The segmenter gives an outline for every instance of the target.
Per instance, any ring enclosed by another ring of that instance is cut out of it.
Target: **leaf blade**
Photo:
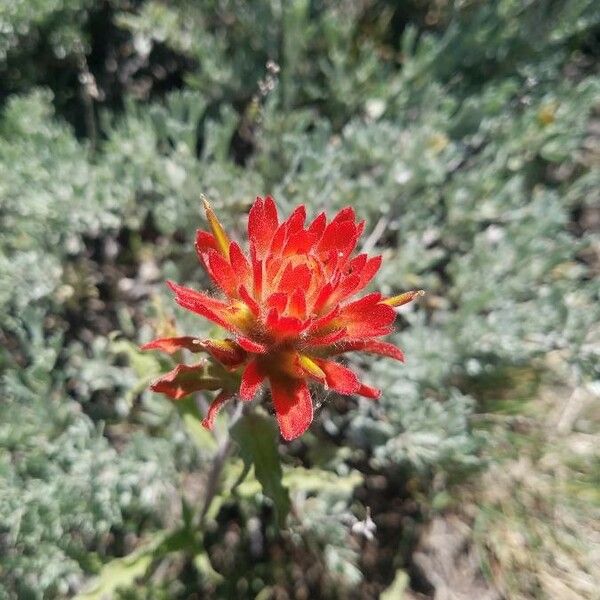
[[[263,492],[274,504],[278,526],[283,528],[290,509],[290,501],[288,489],[282,483],[283,474],[277,446],[277,431],[272,419],[257,413],[252,413],[241,418],[232,429],[232,436],[239,446],[242,458],[247,466],[254,465],[255,476],[262,486]]]

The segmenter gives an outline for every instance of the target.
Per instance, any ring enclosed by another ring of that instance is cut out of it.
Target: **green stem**
[[[209,473],[206,488],[206,494],[202,510],[199,517],[199,526],[202,527],[205,522],[206,516],[219,489],[219,483],[224,466],[233,448],[233,442],[230,431],[240,419],[251,410],[252,403],[244,402],[240,401],[240,403],[232,418],[224,437],[214,457],[211,469]]]

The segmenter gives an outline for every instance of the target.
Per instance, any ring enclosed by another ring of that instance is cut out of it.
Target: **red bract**
[[[368,285],[380,267],[381,257],[368,258],[366,254],[352,255],[365,222],[357,223],[353,208],[344,208],[329,223],[322,212],[307,226],[305,206],[300,206],[281,224],[272,197],[256,199],[250,211],[248,221],[249,256],[234,241],[230,241],[207,201],[204,207],[211,231],[197,231],[196,252],[209,275],[223,294],[218,298],[168,281],[179,305],[210,320],[229,332],[231,337],[224,340],[200,340],[190,337],[158,339],[142,347],[172,353],[181,349],[207,353],[233,375],[234,389],[207,374],[206,362],[191,367],[180,365],[153,383],[152,389],[177,399],[200,389],[222,389],[203,423],[210,428],[219,408],[236,393],[243,401],[251,401],[264,382],[268,381],[282,437],[289,441],[302,434],[312,422],[313,408],[308,382],[314,381],[343,394],[356,394],[376,399],[381,391],[361,383],[355,373],[330,358],[346,352],[361,351],[403,360],[403,352],[391,344],[373,339],[391,333],[395,315],[394,307],[410,302],[419,292],[409,292],[386,300],[376,291],[356,300],[350,299]]]

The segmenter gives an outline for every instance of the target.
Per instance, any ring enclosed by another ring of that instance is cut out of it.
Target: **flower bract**
[[[305,432],[313,420],[313,403],[309,385],[314,383],[343,394],[355,394],[374,399],[379,397],[380,391],[361,382],[353,371],[336,361],[335,357],[347,352],[360,351],[404,361],[403,352],[396,346],[378,339],[392,332],[396,307],[405,304],[421,293],[413,291],[386,299],[377,291],[357,297],[369,284],[381,265],[381,257],[354,252],[365,222],[358,222],[351,206],[341,210],[329,222],[323,212],[306,224],[306,209],[302,204],[281,222],[273,198],[255,199],[248,217],[249,252],[230,239],[207,201],[205,209],[210,231],[198,230],[195,245],[198,258],[220,291],[217,297],[168,281],[179,305],[218,325],[227,332],[225,339],[199,339],[189,336],[156,339],[142,347],[174,353],[184,349],[209,355],[213,361],[202,360],[191,366],[181,364],[152,384],[152,389],[178,399],[199,390],[220,390],[202,423],[210,428],[218,411],[226,401],[235,396],[244,401],[252,400],[264,383],[268,385],[282,437],[290,441]]]

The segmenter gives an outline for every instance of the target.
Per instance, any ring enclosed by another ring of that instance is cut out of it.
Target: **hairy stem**
[[[225,463],[233,448],[233,441],[230,434],[231,430],[235,425],[251,408],[251,403],[244,402],[240,402],[237,407],[233,415],[228,428],[213,459],[206,486],[206,494],[202,510],[199,516],[199,525],[201,526],[205,523],[206,516],[214,499],[217,494],[219,487],[219,483]]]

